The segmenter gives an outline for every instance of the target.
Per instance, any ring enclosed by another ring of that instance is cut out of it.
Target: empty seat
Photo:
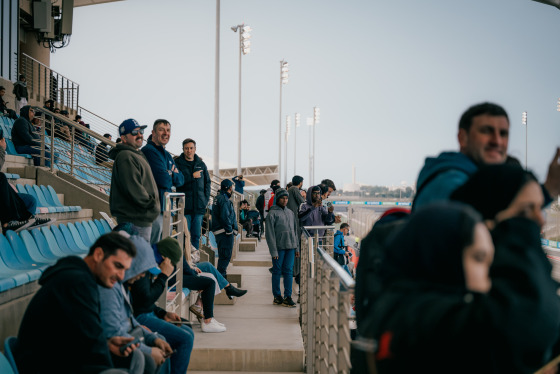
[[[50,195],[50,199],[54,202],[54,206],[64,207],[60,201],[55,191],[52,186],[48,185],[50,186],[41,186],[41,188],[46,195],[46,191]],[[78,206],[65,206],[69,208],[69,211],[80,211],[82,207]]]
[[[104,219],[103,219],[99,221],[101,222],[101,223],[105,229],[106,234],[107,233],[111,231],[112,231],[112,230],[108,222]]]
[[[53,258],[57,260],[62,257],[65,257],[66,255],[59,247],[56,243],[56,240],[51,246],[48,242],[46,238],[40,229],[41,228],[37,228],[30,231],[40,252],[46,257]]]
[[[84,253],[84,250],[80,249],[77,245],[73,240],[72,236],[66,226],[59,225],[59,227],[55,226],[51,226],[50,228],[55,239],[60,249],[65,253],[75,255],[80,255]],[[48,240],[49,236],[42,227],[42,230]],[[61,229],[64,228],[64,231]]]
[[[50,251],[46,254],[41,253],[34,239],[29,231],[23,230],[18,235],[23,243],[25,249],[29,254],[32,259],[37,263],[50,264],[54,263],[56,261],[57,257],[53,255]]]
[[[73,223],[67,223],[67,228],[76,244],[82,251],[86,252],[90,249],[89,248],[83,241],[78,231]],[[64,227],[64,223],[63,225],[59,225],[63,227]],[[64,230],[62,228],[63,232],[64,234]],[[66,239],[66,234],[65,237]]]
[[[18,261],[21,269],[30,269],[37,268],[42,269],[46,267],[47,263],[43,261],[43,256],[37,256],[36,255],[37,259],[32,258],[21,238],[14,231],[8,230],[6,233],[6,237],[10,244],[14,254]],[[10,266],[7,261],[5,262]]]
[[[83,242],[88,248],[92,246],[94,242],[92,239],[93,239],[93,234],[90,235],[85,227],[82,222],[75,222],[74,225],[79,233],[80,237]]]
[[[88,224],[93,233],[94,241],[96,241],[102,234],[99,230],[97,226],[94,221],[85,221],[84,224]]]
[[[102,235],[106,233],[110,232],[110,229],[107,230],[105,226],[104,226],[100,220],[96,219],[93,221],[97,228],[101,236]],[[107,227],[108,229],[108,226]]]
[[[62,210],[58,207],[49,206],[45,199],[44,198],[40,189],[35,189],[34,190],[33,185],[25,184],[25,189],[26,193],[31,195],[37,200],[37,204],[39,207],[48,209],[48,212],[51,213],[61,212]],[[36,192],[39,191],[40,195]]]

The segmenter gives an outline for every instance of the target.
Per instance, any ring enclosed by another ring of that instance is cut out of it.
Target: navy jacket
[[[12,141],[15,146],[23,146],[27,145],[32,146],[40,146],[40,137],[35,131],[34,127],[29,120],[29,112],[30,106],[24,106],[21,111],[21,116],[14,122],[12,130]]]
[[[181,192],[185,193],[185,214],[196,214],[201,215],[205,214],[209,200],[211,191],[211,180],[206,165],[200,157],[195,154],[194,157],[194,163],[191,167],[182,154],[174,159],[178,168],[181,172],[184,178],[184,184],[177,188],[177,192]],[[194,178],[193,173],[202,169],[201,178]]]
[[[176,166],[171,155],[166,151],[164,147],[156,145],[153,141],[148,140],[147,144],[141,150],[144,154],[150,166],[155,181],[158,188],[161,210],[164,211],[164,196],[165,192],[172,192],[172,187],[174,186],[178,187],[184,184],[184,178],[182,172],[171,172],[173,166]]]
[[[235,191],[241,194],[244,194],[244,190],[245,182],[244,180],[239,180],[237,175],[231,179],[234,181],[235,185],[234,190],[235,188]]]
[[[233,233],[237,234],[237,226],[236,215],[234,209],[233,204],[230,200],[230,195],[226,192],[222,190],[214,200],[212,211],[212,232],[216,235],[224,233],[230,235]]]

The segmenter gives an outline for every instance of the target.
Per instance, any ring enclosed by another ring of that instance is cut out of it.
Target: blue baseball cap
[[[229,179],[225,179],[221,181],[221,188],[222,190],[226,190],[233,186],[233,182]]]
[[[136,120],[132,119],[127,119],[120,124],[119,129],[119,134],[120,136],[125,135],[131,133],[134,129],[139,128],[144,129],[148,126],[141,126]]]

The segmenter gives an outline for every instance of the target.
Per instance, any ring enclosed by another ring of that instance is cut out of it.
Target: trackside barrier
[[[351,366],[350,355],[351,340],[349,327],[350,315],[350,296],[353,292],[356,283],[351,277],[332,257],[320,242],[332,237],[334,226],[318,226],[316,227],[304,227],[302,231],[301,254],[301,283],[300,287],[301,313],[301,327],[304,344],[306,373],[350,373]],[[326,229],[329,233],[320,241],[316,229]],[[314,237],[309,231],[315,231]]]
[[[185,219],[184,215],[185,199],[184,193],[172,193],[166,192],[164,196],[163,227],[162,239],[171,236],[178,240],[181,248],[184,248],[184,223]],[[181,316],[183,300],[183,258],[181,257],[180,261],[177,263],[176,270],[169,276],[163,293],[160,297],[157,303],[163,309],[176,313]],[[171,280],[175,283],[169,284]]]

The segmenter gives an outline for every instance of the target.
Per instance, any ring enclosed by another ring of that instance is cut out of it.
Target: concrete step
[[[5,172],[10,168],[23,168],[26,166],[31,166],[34,164],[33,163],[32,159],[28,159],[24,157],[20,156],[15,156],[6,154],[5,161],[5,162],[1,171]]]
[[[252,242],[241,241],[239,245],[239,252],[255,252],[256,248],[256,243]]]

